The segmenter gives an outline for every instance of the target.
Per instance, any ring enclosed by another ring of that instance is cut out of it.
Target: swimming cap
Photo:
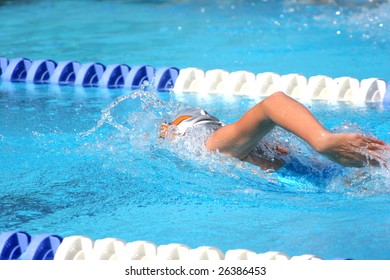
[[[189,128],[201,125],[212,125],[214,129],[222,126],[222,122],[215,117],[209,114],[205,110],[198,108],[188,108],[190,109],[185,109],[181,111],[175,115],[174,120],[171,124],[176,125],[178,134],[184,134],[187,130]]]

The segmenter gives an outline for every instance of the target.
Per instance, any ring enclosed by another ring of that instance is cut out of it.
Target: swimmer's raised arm
[[[389,147],[382,141],[374,138],[352,133],[343,133],[335,134],[330,132],[324,128],[305,106],[281,92],[277,92],[257,104],[251,109],[240,119],[236,122],[225,126],[214,132],[206,141],[206,146],[209,150],[213,151],[217,150],[228,155],[244,160],[254,148],[257,144],[271,129],[277,125],[293,133],[301,138],[311,145],[315,150],[324,155],[333,161],[344,166],[349,166],[358,167],[363,166],[367,163],[377,166],[382,164],[386,164],[383,158],[377,153],[382,150],[389,150]]]

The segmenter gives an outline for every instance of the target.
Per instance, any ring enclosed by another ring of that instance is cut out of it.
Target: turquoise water
[[[82,62],[97,61],[107,64],[124,63],[131,65],[142,64],[149,64],[155,67],[174,66],[181,68],[190,67],[198,67],[205,70],[219,68],[230,71],[246,70],[258,73],[268,71],[276,72],[281,74],[298,73],[308,76],[320,75],[339,76],[351,76],[359,79],[374,77],[389,80],[390,70],[386,65],[390,59],[389,37],[390,29],[389,1],[338,1],[339,4],[309,5],[307,1],[241,1],[231,0],[209,1],[62,1],[26,1],[22,3],[13,1],[1,1],[0,16],[3,22],[0,34],[0,54],[9,58],[22,56],[32,59],[50,58],[56,61],[71,60],[78,60]]]
[[[34,234],[50,232],[65,236],[82,234],[92,238],[117,237],[127,241],[148,240],[158,244],[181,243],[194,247],[204,245],[215,246],[223,250],[243,248],[259,252],[278,250],[291,256],[307,253],[316,254],[324,258],[346,257],[358,259],[389,259],[390,201],[389,171],[381,168],[343,169],[320,157],[298,139],[282,131],[274,131],[268,141],[279,141],[296,149],[285,167],[276,174],[268,174],[241,162],[206,153],[199,144],[190,141],[181,146],[160,141],[157,135],[158,126],[184,103],[202,107],[225,122],[234,121],[259,100],[240,97],[200,96],[192,94],[170,96],[166,93],[138,92],[114,107],[103,125],[86,137],[79,136],[97,125],[105,108],[118,97],[126,95],[129,91],[38,85],[0,83],[0,213],[0,231],[24,230]],[[249,70],[255,72],[273,71],[282,74],[296,72],[308,75],[353,76],[357,78],[377,77],[387,79],[390,71],[383,63],[389,59],[389,27],[388,2],[355,6],[345,2],[339,5],[311,5],[274,1],[263,2],[253,1],[184,2],[134,1],[34,1],[16,5],[6,2],[0,6],[0,16],[5,24],[0,33],[0,55],[8,58],[22,56],[32,59],[49,58],[56,60],[98,61],[104,63],[150,64],[154,66],[199,67],[203,69]],[[385,104],[370,104],[362,108],[343,103],[331,105],[318,102],[304,104],[329,128],[338,131],[359,131],[376,135],[389,143],[390,107]]]

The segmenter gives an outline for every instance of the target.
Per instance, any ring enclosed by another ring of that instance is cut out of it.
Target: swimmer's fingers
[[[378,155],[376,154],[370,154],[368,158],[368,163],[373,166],[384,166],[386,163],[386,161]]]
[[[384,152],[386,152],[390,151],[390,146],[385,143],[385,142],[375,138],[372,138],[370,139],[372,142],[368,144],[368,149],[373,155],[376,160],[377,161],[376,166],[384,166],[382,167],[388,168],[388,164],[387,159],[383,156]],[[372,164],[371,161],[370,164]]]
[[[368,148],[371,150],[376,151],[390,151],[390,146],[386,144],[382,145],[382,144],[371,143]]]
[[[368,149],[373,150],[385,150],[390,151],[390,146],[389,146],[383,141],[373,137],[367,137],[367,135],[363,141],[367,146]]]
[[[387,167],[387,161],[382,155],[375,151],[382,150],[377,148],[376,146],[375,149],[366,148],[368,149],[366,150],[361,152],[365,157],[367,161],[368,164],[374,166],[380,166],[388,168]]]
[[[365,148],[363,152],[366,156],[367,160],[370,165],[377,166],[383,166],[387,168],[387,160],[379,153],[378,152],[386,151],[390,151],[390,146],[389,146],[383,141],[373,137],[369,137],[365,136],[363,140]]]

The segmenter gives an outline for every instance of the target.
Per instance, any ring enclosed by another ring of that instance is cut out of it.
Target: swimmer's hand
[[[379,154],[384,151],[390,151],[390,147],[385,142],[375,138],[353,133],[338,133],[334,134],[330,133],[322,139],[316,148],[316,150],[324,155],[331,160],[341,165],[348,167],[362,167],[368,165],[387,167],[387,161]]]
[[[248,156],[243,159],[243,161],[249,162],[250,164],[258,166],[263,170],[267,171],[271,171],[272,170],[276,172],[277,171],[285,164],[284,160],[278,158],[274,158],[270,159],[260,155],[249,154]]]

